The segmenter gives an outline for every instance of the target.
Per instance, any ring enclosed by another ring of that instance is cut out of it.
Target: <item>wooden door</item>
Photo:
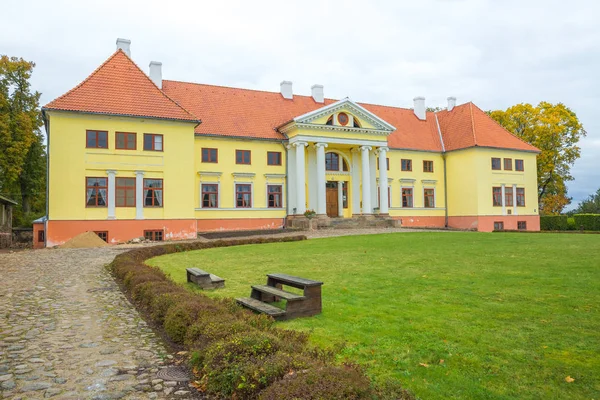
[[[337,187],[331,187],[330,188],[328,184],[326,191],[326,212],[329,217],[338,217],[338,191]]]

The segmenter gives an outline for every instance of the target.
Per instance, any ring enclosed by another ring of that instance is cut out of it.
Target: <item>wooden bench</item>
[[[251,298],[242,298],[236,299],[238,303],[253,310],[271,315],[276,319],[281,320],[315,315],[321,313],[322,309],[321,290],[323,282],[307,279],[286,274],[276,273],[267,275],[267,285],[252,285]],[[294,287],[303,290],[303,294],[298,294],[289,292],[282,289],[283,285]],[[283,299],[286,301],[285,310],[280,309],[267,303],[277,302]]]
[[[204,271],[197,268],[186,268],[187,278],[187,282],[195,283],[203,290],[209,289],[213,289],[222,288],[225,286],[225,280],[217,276]]]

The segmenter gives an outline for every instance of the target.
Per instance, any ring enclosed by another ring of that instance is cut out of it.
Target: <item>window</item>
[[[504,170],[512,170],[512,159],[510,158],[504,158]]]
[[[136,133],[116,132],[115,135],[115,148],[117,149],[136,150]]]
[[[518,171],[524,171],[524,161],[521,159],[515,159],[515,170]]]
[[[37,241],[38,243],[43,242],[45,242],[45,232],[44,230],[40,230],[39,232],[38,230],[38,234]]]
[[[280,185],[268,185],[267,187],[268,205],[269,208],[281,208],[282,206],[282,186]]]
[[[386,163],[387,169],[389,172],[389,158],[386,158]],[[379,164],[379,162],[377,162],[377,170],[379,170],[380,169]]]
[[[144,237],[146,240],[155,241],[163,241],[163,231],[161,230],[145,230],[144,233]]]
[[[347,163],[345,159],[342,158],[343,171],[345,171],[345,172],[349,171],[349,168]],[[389,170],[389,167],[388,168]]]
[[[342,112],[338,114],[338,121],[341,126],[345,126],[348,124],[349,120],[349,116],[345,113]]]
[[[424,189],[424,207],[427,208],[434,208],[435,206],[435,196],[434,189]]]
[[[412,171],[412,160],[408,159],[402,159],[401,162],[401,170],[404,171]]]
[[[116,207],[136,207],[136,198],[135,194],[136,186],[136,178],[116,178]]]
[[[218,208],[218,184],[202,184],[202,208]]]
[[[333,125],[333,115],[331,115],[326,122],[326,125]]]
[[[423,172],[433,173],[433,161],[423,161]]]
[[[236,208],[251,208],[252,206],[251,202],[252,192],[252,186],[249,184],[236,184]]]
[[[215,148],[202,148],[201,153],[201,161],[207,163],[217,163],[218,161],[218,150]]]
[[[355,117],[353,117],[353,127],[357,128],[361,128],[360,121]]]
[[[236,164],[251,164],[251,152],[248,150],[236,150]]]
[[[98,131],[86,130],[86,148],[103,148],[108,149],[108,131]]]
[[[144,207],[163,207],[163,179],[144,179]]]
[[[107,207],[107,178],[86,178],[86,207]]]
[[[493,187],[493,206],[502,206],[502,191],[501,187]]]
[[[517,224],[517,229],[520,230],[525,230],[527,229],[527,225],[526,221],[518,221]]]
[[[345,182],[341,182],[342,186],[342,194],[343,208],[346,209],[348,208],[348,183],[344,181]]]
[[[161,134],[144,134],[144,150],[149,151],[163,151],[163,135]]]
[[[411,188],[402,188],[402,207],[411,208],[413,207],[413,189]]]
[[[513,205],[513,191],[512,187],[505,187],[505,206],[510,207],[514,206]]]
[[[325,154],[325,158],[326,168],[327,171],[339,171],[339,155],[335,153],[330,152]]]
[[[267,164],[270,165],[282,165],[282,153],[280,152],[267,152]]]
[[[523,188],[516,188],[516,200],[517,204],[515,204],[519,207],[525,207],[525,189]]]
[[[495,231],[499,231],[504,230],[504,223],[500,221],[496,221],[495,223],[494,221],[494,229]]]
[[[491,159],[492,163],[492,170],[501,170],[501,159],[499,158],[493,158]]]
[[[94,231],[95,234],[101,239],[106,242],[108,242],[108,232],[106,231]]]

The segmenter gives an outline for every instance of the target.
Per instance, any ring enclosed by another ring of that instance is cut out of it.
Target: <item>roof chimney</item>
[[[322,85],[316,84],[311,87],[312,95],[313,98],[315,102],[320,103],[324,103],[324,86]]]
[[[127,56],[131,57],[131,56],[130,48],[131,40],[120,38],[118,38],[116,42],[117,48],[117,50],[122,49]]]
[[[153,83],[160,89],[162,89],[162,63],[160,62],[155,61],[151,61],[149,65],[149,76]]]
[[[421,120],[425,120],[426,119],[425,98],[420,96],[413,99],[414,103],[414,112],[417,117]]]
[[[293,99],[292,82],[290,81],[282,81],[280,84],[280,91],[282,96],[286,99]]]
[[[456,97],[447,97],[448,105],[447,110],[451,112],[456,105]]]

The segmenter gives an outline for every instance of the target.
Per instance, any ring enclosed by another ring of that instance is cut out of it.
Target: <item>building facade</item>
[[[337,100],[324,98],[323,86],[313,85],[310,96],[294,95],[291,82],[283,81],[278,93],[163,80],[160,62],[151,62],[148,76],[130,58],[129,41],[118,39],[116,52],[82,83],[42,108],[49,140],[48,213],[44,224],[46,246],[58,245],[80,233],[93,230],[112,244],[143,236],[157,240],[196,238],[198,232],[237,229],[270,229],[303,224],[305,211],[315,210],[320,225],[327,225],[333,220],[354,218],[395,220],[404,227],[450,227],[488,231],[496,229],[538,230],[536,159],[539,150],[507,132],[472,103],[456,105],[456,99],[449,97],[446,111],[426,112],[425,98],[415,97],[413,109],[357,103],[348,98]]]

